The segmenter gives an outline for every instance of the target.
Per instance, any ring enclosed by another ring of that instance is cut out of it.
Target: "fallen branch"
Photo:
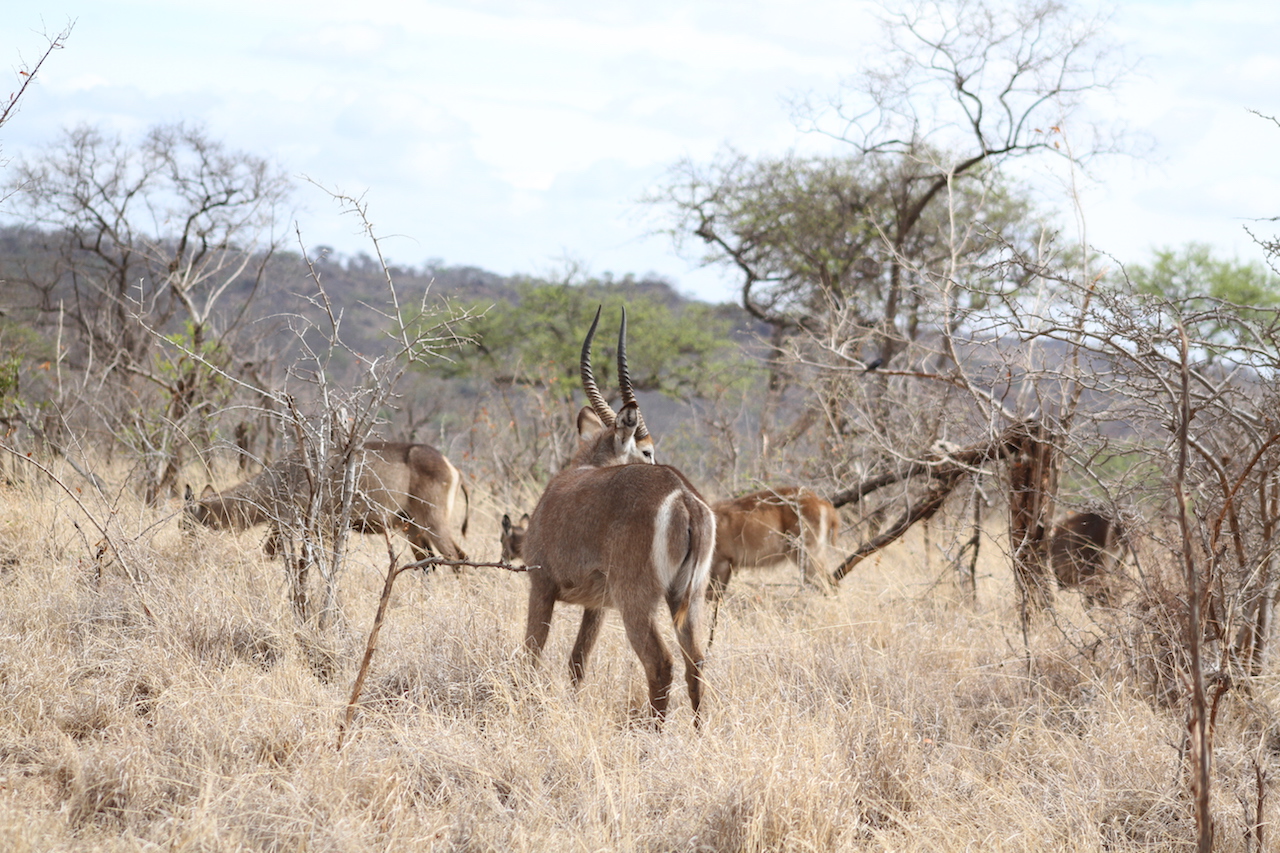
[[[833,581],[838,583],[862,560],[900,538],[913,525],[931,517],[941,508],[946,499],[965,477],[972,475],[983,464],[1005,458],[1019,447],[1022,439],[1031,427],[1028,422],[1018,422],[1005,429],[1002,433],[988,441],[949,454],[935,462],[916,463],[907,470],[917,469],[921,473],[928,472],[932,483],[922,498],[914,503],[886,530],[862,545],[845,559],[832,574]],[[867,484],[862,484],[839,494],[855,495]],[[900,471],[895,477],[902,479],[907,475]],[[885,479],[881,477],[869,482],[873,483]]]

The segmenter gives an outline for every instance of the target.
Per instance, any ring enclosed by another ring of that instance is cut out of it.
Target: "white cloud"
[[[567,252],[601,271],[658,271],[716,298],[735,297],[731,275],[691,271],[665,238],[646,236],[648,214],[633,203],[681,155],[707,160],[726,142],[747,153],[779,153],[793,146],[822,151],[829,143],[796,133],[782,99],[791,93],[830,93],[870,50],[879,32],[864,3],[812,0],[744,4],[727,0],[436,0],[427,3],[385,0],[234,0],[214,5],[135,0],[64,0],[78,25],[66,48],[53,57],[17,119],[6,127],[5,154],[36,151],[66,125],[102,122],[129,136],[161,121],[198,120],[231,146],[273,155],[291,171],[366,197],[382,230],[406,235],[391,251],[403,263],[437,257],[506,272],[541,268]],[[1092,240],[1119,255],[1140,261],[1149,247],[1196,239],[1218,240],[1228,251],[1251,249],[1239,236],[1241,217],[1275,214],[1278,178],[1269,172],[1280,129],[1245,112],[1247,107],[1280,115],[1275,90],[1280,51],[1274,40],[1280,7],[1266,2],[1148,2],[1124,3],[1110,30],[1146,60],[1144,69],[1102,113],[1148,133],[1156,145],[1155,166],[1116,161],[1102,168],[1083,196]],[[353,251],[362,247],[355,229],[317,193],[304,193],[307,239]],[[29,55],[39,46],[40,14],[19,9],[8,16],[4,49]],[[1067,204],[1058,184],[1042,179],[1040,190],[1058,208]]]

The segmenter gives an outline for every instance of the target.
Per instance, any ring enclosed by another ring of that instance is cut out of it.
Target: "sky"
[[[831,152],[834,142],[798,130],[789,104],[806,95],[826,97],[884,42],[867,3],[826,0],[649,0],[645,4],[607,0],[341,0],[223,0],[217,4],[164,0],[0,0],[0,72],[9,82],[44,49],[42,35],[74,21],[72,36],[48,62],[0,138],[5,159],[35,156],[69,127],[90,122],[135,141],[156,123],[197,122],[230,148],[272,158],[299,182],[294,219],[307,247],[330,246],[348,254],[371,249],[357,224],[320,187],[362,198],[393,263],[471,265],[502,273],[556,274],[572,264],[593,274],[658,273],[683,292],[713,301],[732,301],[738,286],[732,274],[681,255],[662,232],[662,209],[640,202],[682,157],[706,163],[728,146],[752,156]],[[1262,258],[1243,228],[1275,228],[1250,221],[1280,214],[1280,127],[1249,112],[1280,116],[1280,5],[1272,0],[1155,0],[1116,4],[1106,32],[1138,67],[1109,101],[1092,104],[1087,118],[1126,124],[1141,155],[1109,158],[1081,177],[1075,207],[1055,169],[1028,164],[1019,171],[1051,220],[1074,238],[1083,220],[1089,243],[1127,263],[1149,261],[1153,249],[1207,241],[1224,257]]]

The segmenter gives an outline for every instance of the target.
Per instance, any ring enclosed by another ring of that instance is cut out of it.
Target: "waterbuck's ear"
[[[581,440],[587,440],[596,436],[605,428],[603,422],[591,407],[583,407],[579,413],[577,421],[578,434]]]
[[[530,521],[530,517],[528,513],[524,513],[520,520],[520,527],[527,527]]]
[[[629,439],[633,436],[639,425],[639,412],[638,405],[634,402],[628,402],[618,413],[614,429],[622,435],[624,439]]]
[[[502,520],[502,529],[505,535],[510,533],[512,524],[509,515],[504,513]]]
[[[189,483],[184,485],[184,502],[190,503],[194,501],[194,494],[192,488]]]
[[[207,484],[204,488],[201,493],[201,501],[215,495],[217,495],[211,484]]]

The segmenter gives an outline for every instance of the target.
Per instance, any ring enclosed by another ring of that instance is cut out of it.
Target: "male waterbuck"
[[[351,529],[373,534],[396,528],[408,538],[416,558],[421,560],[433,552],[449,560],[466,560],[466,556],[453,534],[452,522],[458,493],[461,489],[466,505],[460,532],[465,535],[469,519],[469,496],[458,470],[437,449],[425,444],[369,441],[357,462],[358,486],[351,513]],[[305,514],[312,492],[312,477],[296,454],[268,466],[255,477],[219,494],[207,486],[199,500],[195,500],[187,489],[186,517],[210,528],[243,530],[258,524],[268,524],[272,528],[265,547],[272,556],[279,550],[281,531]]]
[[[831,503],[804,487],[785,486],[766,489],[712,504],[716,519],[716,547],[711,569],[710,596],[717,599],[736,570],[771,567],[790,561],[799,567],[805,580],[825,590],[830,589],[831,581],[826,572],[826,551],[834,547],[839,528],[839,515]]]
[[[1050,543],[1050,562],[1059,586],[1065,588],[1079,588],[1087,605],[1109,603],[1113,591],[1115,569],[1127,547],[1121,527],[1115,520],[1094,512],[1072,513],[1054,527]]]
[[[579,447],[567,467],[551,479],[527,523],[521,550],[532,571],[525,644],[537,660],[545,644],[556,602],[580,605],[585,609],[570,661],[572,682],[580,684],[607,607],[619,609],[629,642],[643,664],[648,683],[649,709],[659,722],[666,716],[674,661],[657,625],[656,612],[664,601],[676,627],[695,724],[699,723],[703,683],[702,612],[715,538],[715,514],[685,477],[673,467],[653,464],[653,443],[641,416],[626,367],[625,348],[626,323],[624,311],[618,349],[618,370],[624,405],[616,415],[598,392],[590,364],[590,349],[600,315],[598,310],[581,350],[580,371],[591,406],[582,408],[577,420]]]

